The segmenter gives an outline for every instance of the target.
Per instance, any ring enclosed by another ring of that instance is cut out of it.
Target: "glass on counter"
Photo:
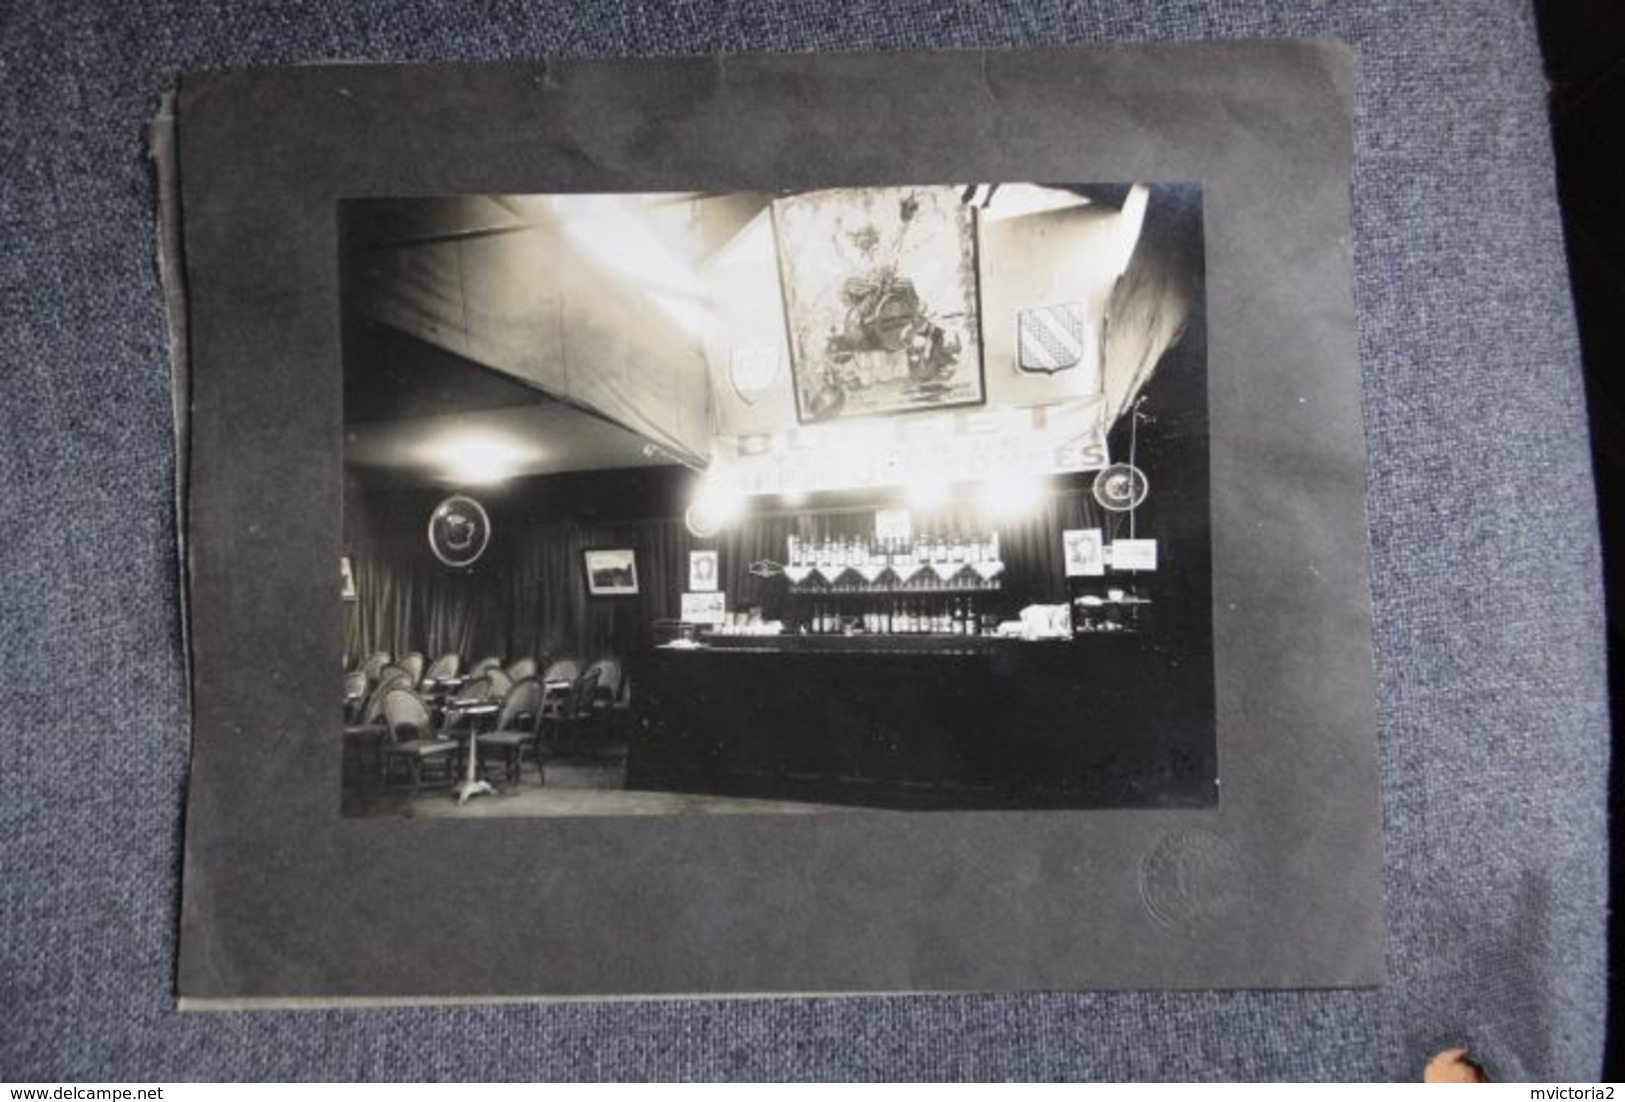
[[[1143,596],[1133,587],[1119,587],[1113,586],[1103,592],[1091,592],[1076,596],[1070,601],[1072,630],[1074,636],[1106,632],[1133,632],[1145,628],[1151,601]]]
[[[726,636],[767,636],[783,634],[786,628],[782,621],[764,619],[760,607],[752,607],[747,610],[728,612],[723,622],[713,627],[711,634]]]

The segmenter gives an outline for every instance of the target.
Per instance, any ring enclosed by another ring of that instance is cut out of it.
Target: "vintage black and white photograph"
[[[636,566],[636,552],[630,549],[584,550],[583,555],[589,593],[595,596],[627,596],[639,593]]]
[[[1203,198],[1199,184],[1155,181],[1063,184],[965,182],[774,190],[357,198],[339,204],[345,392],[343,554],[356,599],[339,603],[346,633],[341,806],[346,816],[421,817],[751,814],[1209,807],[1219,800],[1214,711]]]
[[[689,589],[698,592],[714,592],[718,586],[718,553],[714,550],[690,551],[689,558]]]

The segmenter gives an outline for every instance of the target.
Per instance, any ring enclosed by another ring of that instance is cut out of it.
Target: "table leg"
[[[459,807],[469,799],[480,794],[496,794],[495,789],[487,782],[480,778],[478,770],[478,744],[477,725],[470,725],[469,742],[467,754],[467,765],[465,778],[459,785],[457,790]]]

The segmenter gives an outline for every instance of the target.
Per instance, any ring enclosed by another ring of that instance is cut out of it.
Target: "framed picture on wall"
[[[1102,529],[1071,529],[1063,531],[1063,542],[1065,561],[1065,573],[1066,577],[1091,576],[1102,576],[1105,572]]]
[[[632,549],[597,549],[584,551],[584,560],[589,594],[596,596],[614,596],[635,595],[640,593],[636,568],[635,553]]]
[[[690,551],[690,567],[689,590],[696,592],[712,592],[718,589],[718,552],[714,550]]]
[[[959,188],[946,186],[835,189],[801,193],[776,200],[772,206],[798,420],[804,424],[860,416],[927,410],[985,402],[976,266],[976,212]]]

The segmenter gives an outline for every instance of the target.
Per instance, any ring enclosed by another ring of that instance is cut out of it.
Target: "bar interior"
[[[1202,217],[1197,184],[959,185],[654,194],[487,196],[350,200],[341,209],[345,379],[342,575],[346,659],[342,783],[345,814],[420,817],[1190,807],[1216,802]]]

